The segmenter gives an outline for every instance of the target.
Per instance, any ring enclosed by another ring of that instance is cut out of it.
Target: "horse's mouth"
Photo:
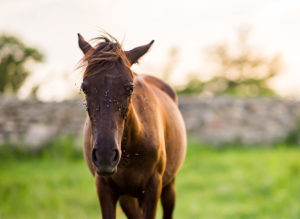
[[[96,167],[96,171],[98,175],[103,176],[109,176],[113,175],[116,171],[117,168],[115,167],[111,169],[104,169]]]

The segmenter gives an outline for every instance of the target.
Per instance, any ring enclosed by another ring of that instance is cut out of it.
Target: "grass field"
[[[271,149],[265,148],[257,148],[251,149],[241,148],[213,149],[191,145],[188,149],[186,161],[177,178],[177,202],[175,214],[175,218],[181,219],[190,218],[231,218],[300,218],[300,148],[279,147]],[[0,164],[0,218],[52,218],[100,218],[98,204],[93,179],[84,162],[81,158],[73,158],[61,156],[32,156],[24,158],[18,154],[18,158],[5,158],[1,155]],[[119,210],[119,218],[125,218]],[[161,209],[157,215],[161,216]]]

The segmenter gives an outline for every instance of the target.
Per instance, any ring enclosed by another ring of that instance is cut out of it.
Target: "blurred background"
[[[291,0],[267,0],[187,1],[89,0],[85,1],[31,0],[1,0],[0,5],[1,9],[0,30],[0,218],[99,218],[99,209],[93,179],[83,160],[81,135],[85,114],[83,96],[80,91],[83,70],[77,68],[82,55],[77,42],[77,33],[81,33],[87,40],[99,36],[104,30],[117,38],[127,50],[156,40],[151,49],[132,69],[139,74],[150,74],[163,79],[172,85],[179,95],[179,106],[184,118],[188,133],[188,151],[185,163],[177,178],[177,203],[174,218],[300,218],[300,147],[300,82],[300,43],[300,2]],[[117,216],[125,218],[119,207]],[[161,218],[161,208],[157,216]]]

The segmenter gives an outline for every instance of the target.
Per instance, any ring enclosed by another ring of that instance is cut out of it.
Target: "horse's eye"
[[[131,95],[134,89],[134,84],[130,84],[125,87],[126,93],[128,96]]]
[[[88,90],[87,87],[85,87],[82,83],[81,87],[81,91],[82,89],[83,93],[87,94]]]

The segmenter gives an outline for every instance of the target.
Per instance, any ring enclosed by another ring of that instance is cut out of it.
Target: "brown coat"
[[[175,200],[175,190],[174,179],[184,160],[186,152],[186,133],[184,123],[178,107],[176,94],[171,87],[159,79],[146,75],[136,75],[132,73],[126,63],[130,65],[137,61],[150,47],[153,42],[147,45],[139,47],[127,52],[120,52],[117,41],[109,50],[120,57],[114,64],[110,63],[110,67],[105,70],[105,66],[98,66],[104,69],[92,74],[86,71],[95,71],[95,65],[99,65],[99,60],[104,61],[108,60],[103,51],[107,52],[108,45],[101,42],[95,50],[79,35],[79,45],[86,55],[83,61],[88,62],[83,83],[83,89],[86,90],[88,113],[84,128],[84,156],[90,170],[95,177],[97,190],[103,218],[115,218],[115,203],[120,199],[121,206],[128,217],[133,218],[154,218],[158,200],[162,199],[164,218],[171,218]],[[122,93],[129,91],[128,97]],[[125,84],[124,92],[121,84]],[[97,61],[94,57],[100,57]],[[110,56],[109,61],[114,59]]]

